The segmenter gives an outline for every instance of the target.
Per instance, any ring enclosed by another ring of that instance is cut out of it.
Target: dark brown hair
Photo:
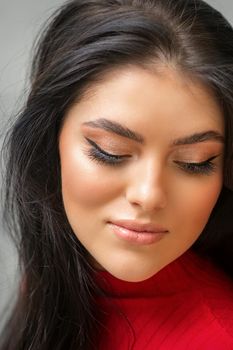
[[[203,1],[197,0],[74,0],[66,3],[50,19],[36,44],[31,76],[31,89],[23,110],[19,114],[13,126],[8,132],[4,145],[4,161],[6,167],[4,189],[5,210],[4,214],[5,226],[11,232],[19,252],[23,291],[20,289],[15,307],[2,334],[0,350],[6,350],[95,349],[95,333],[100,327],[98,320],[98,312],[94,300],[96,287],[91,277],[92,269],[87,260],[87,252],[71,229],[63,207],[61,191],[60,166],[58,147],[58,134],[66,111],[94,84],[101,80],[104,73],[115,68],[131,64],[147,68],[156,62],[170,64],[189,76],[199,80],[206,86],[212,90],[223,110],[226,136],[224,167],[224,185],[216,205],[204,230],[192,248],[198,253],[211,257],[217,265],[233,278],[232,262],[233,230],[231,217],[233,180],[232,171],[233,129],[233,29],[221,14]]]

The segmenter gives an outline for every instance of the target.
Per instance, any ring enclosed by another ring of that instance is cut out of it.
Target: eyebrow
[[[85,122],[81,125],[89,126],[93,128],[99,128],[105,130],[137,142],[141,144],[145,143],[144,137],[140,134],[126,127],[115,121],[110,120],[105,118],[100,118],[96,120]],[[191,135],[176,139],[172,141],[171,146],[184,145],[193,144],[206,141],[211,141],[211,140],[219,142],[224,144],[225,139],[219,132],[212,130],[207,130],[209,131],[198,132]]]

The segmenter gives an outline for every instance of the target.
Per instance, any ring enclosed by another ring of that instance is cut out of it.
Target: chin
[[[121,280],[129,282],[141,282],[148,279],[156,274],[159,270],[158,268],[158,270],[154,270],[149,272],[147,271],[137,271],[133,270],[129,271],[125,271],[121,270],[122,271],[109,271],[109,273],[113,275],[115,277]]]

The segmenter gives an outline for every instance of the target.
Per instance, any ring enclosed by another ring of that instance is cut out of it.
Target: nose
[[[128,201],[132,205],[136,205],[141,207],[145,211],[152,211],[165,208],[167,204],[167,197],[165,185],[165,179],[162,173],[161,166],[154,166],[149,164],[136,170],[133,177],[129,180],[129,184],[127,188],[126,196]]]

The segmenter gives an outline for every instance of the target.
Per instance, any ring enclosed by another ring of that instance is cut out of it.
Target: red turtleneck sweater
[[[194,251],[189,250],[180,257],[165,267],[152,277],[142,282],[128,282],[117,279],[105,271],[97,271],[98,284],[105,290],[106,297],[98,297],[97,301],[104,313],[103,324],[98,345],[98,350],[229,350],[233,350],[233,282],[218,268],[208,259],[199,257]]]

